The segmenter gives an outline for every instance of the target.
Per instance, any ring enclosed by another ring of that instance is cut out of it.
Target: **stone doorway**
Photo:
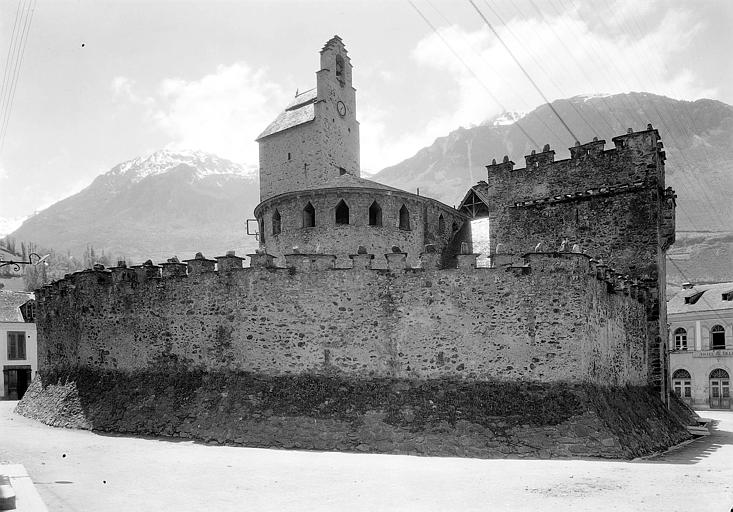
[[[716,369],[711,372],[709,384],[710,394],[710,407],[717,409],[730,409],[730,382],[729,375],[724,369]]]
[[[11,400],[17,400],[21,399],[30,385],[31,381],[31,367],[28,365],[20,365],[18,366],[4,366],[3,371],[3,379],[5,394],[4,398]]]

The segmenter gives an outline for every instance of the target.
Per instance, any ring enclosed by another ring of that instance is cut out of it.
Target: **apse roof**
[[[405,192],[403,190],[385,185],[374,181],[359,177],[347,173],[342,175],[336,176],[331,178],[325,182],[315,183],[311,184],[306,190],[317,189],[323,189],[343,187],[349,187],[368,188],[385,190],[399,192]]]

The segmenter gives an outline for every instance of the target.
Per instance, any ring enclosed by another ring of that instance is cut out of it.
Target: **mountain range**
[[[569,157],[568,149],[575,141],[586,142],[595,137],[607,140],[606,148],[614,147],[611,138],[629,129],[644,130],[649,122],[660,131],[666,153],[667,184],[676,189],[678,242],[670,249],[669,281],[679,284],[688,278],[698,281],[733,281],[733,129],[733,107],[715,100],[681,101],[647,93],[578,96],[544,105],[526,114],[505,113],[477,126],[456,129],[404,161],[378,172],[371,178],[385,184],[430,196],[456,206],[473,183],[487,178],[485,165],[506,155],[523,168],[524,156],[548,143],[556,151],[555,160]],[[210,258],[232,248],[243,254],[257,247],[256,239],[246,235],[245,220],[252,217],[259,195],[256,171],[213,155],[195,151],[177,152],[165,150],[120,164],[96,178],[90,186],[29,218],[11,236],[18,240],[30,240],[42,246],[79,253],[90,245],[138,263],[149,258],[159,261],[171,256],[190,257],[199,250]],[[556,111],[568,127],[554,115]]]
[[[245,234],[245,222],[258,202],[259,192],[256,169],[248,168],[217,156],[197,151],[178,152],[163,150],[122,163],[98,177],[84,190],[57,203],[29,218],[10,236],[17,240],[30,240],[41,246],[81,254],[90,246],[137,264],[151,257],[155,261],[162,261],[175,255],[185,259],[199,251],[203,251],[207,257],[221,255],[231,249],[250,251],[257,247],[257,243]]]

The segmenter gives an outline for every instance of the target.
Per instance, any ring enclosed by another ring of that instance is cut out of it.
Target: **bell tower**
[[[360,177],[359,138],[359,124],[356,118],[356,92],[352,85],[352,66],[346,49],[339,36],[334,36],[325,44],[320,53],[320,68],[316,73],[316,87],[296,95],[289,105],[258,137],[260,161],[260,201],[284,193],[323,187],[344,174]]]
[[[316,121],[320,124],[324,154],[323,167],[329,176],[347,173],[360,178],[359,139],[359,124],[356,119],[356,92],[352,84],[352,66],[346,49],[339,36],[334,36],[324,46],[320,53],[320,70],[316,73],[317,83]]]

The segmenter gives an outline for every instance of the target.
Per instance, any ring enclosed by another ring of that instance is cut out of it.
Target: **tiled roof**
[[[304,190],[323,189],[345,187],[369,188],[400,192],[406,192],[400,189],[392,187],[370,180],[352,175],[347,173],[342,175],[336,176],[325,182],[318,183],[314,183]]]
[[[296,95],[291,102],[263,132],[255,139],[258,141],[266,137],[285,130],[315,120],[315,111],[314,107],[317,97],[317,91],[315,88]]]
[[[0,322],[23,322],[23,318],[19,309],[22,304],[33,298],[33,294],[25,292],[16,292],[4,290],[0,290]]]
[[[723,300],[723,294],[730,293],[733,299],[733,282],[712,284],[696,285],[690,289],[684,289],[669,301],[667,307],[668,314],[675,314],[691,312],[698,312],[728,310],[733,310],[733,300]],[[692,300],[686,301],[687,297]]]

